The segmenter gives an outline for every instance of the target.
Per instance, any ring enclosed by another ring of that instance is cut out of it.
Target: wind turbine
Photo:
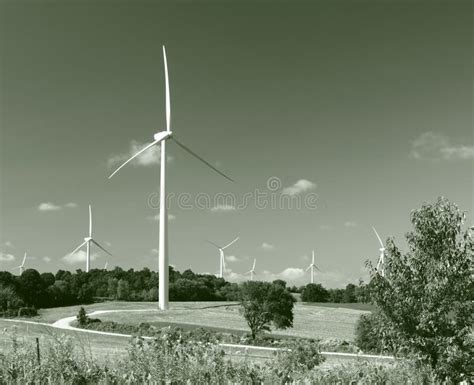
[[[223,276],[225,268],[225,257],[224,250],[233,244],[238,240],[239,240],[239,237],[236,238],[228,244],[222,247],[208,240],[207,242],[213,245],[219,250],[220,256],[220,261],[219,278],[223,278]]]
[[[107,270],[108,262],[105,262],[104,269],[105,270]]]
[[[257,273],[255,273],[256,259],[254,259],[253,265],[252,269],[245,273],[243,274],[250,274],[250,280],[253,281],[253,275]]]
[[[385,248],[383,243],[380,237],[375,228],[376,227],[372,227],[374,232],[378,239],[381,247],[379,248],[380,254],[376,269],[377,269],[378,272],[380,268],[381,276],[384,277],[385,275],[385,271],[384,258]]]
[[[23,260],[21,265],[18,266],[13,268],[12,270],[17,269],[19,269],[19,275],[21,276],[24,270],[24,267],[27,256],[27,253],[25,252]]]
[[[75,253],[81,248],[85,245],[86,245],[86,272],[89,272],[90,268],[90,244],[93,243],[98,247],[111,256],[113,255],[103,247],[96,241],[93,239],[92,234],[92,212],[91,205],[89,205],[89,236],[84,238],[84,242],[81,244],[75,249],[70,253],[71,255]]]
[[[162,311],[168,309],[169,281],[169,277],[168,234],[168,220],[166,202],[166,140],[173,139],[176,144],[222,176],[231,181],[233,180],[213,166],[186,146],[175,139],[171,127],[170,91],[167,61],[165,47],[163,46],[164,69],[165,77],[166,115],[166,130],[155,133],[153,142],[147,145],[118,167],[109,177],[109,179],[127,164],[150,148],[161,143],[160,176],[160,199],[159,234],[159,307]]]
[[[315,268],[321,272],[321,270],[315,264],[315,253],[313,249],[312,254],[312,260],[311,264],[307,267],[305,271],[307,271],[311,269],[311,284],[315,283],[314,282],[314,270]]]

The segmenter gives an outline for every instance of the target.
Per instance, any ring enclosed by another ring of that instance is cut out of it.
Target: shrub
[[[37,313],[37,309],[33,307],[20,307],[18,310],[18,317],[30,317],[35,316],[39,313]]]
[[[377,313],[362,314],[356,324],[355,339],[355,343],[362,351],[366,352],[377,353],[381,353],[384,349],[383,338],[382,340],[381,331],[383,327],[383,323],[381,321],[381,315]]]
[[[76,318],[77,318],[78,325],[82,327],[88,324],[89,317],[88,317],[84,307],[81,307]]]
[[[284,384],[285,383],[292,382],[296,374],[310,371],[319,364],[325,361],[325,358],[320,354],[319,343],[318,341],[294,340],[286,343],[287,349],[276,353],[276,362],[272,362],[271,365],[274,371]]]

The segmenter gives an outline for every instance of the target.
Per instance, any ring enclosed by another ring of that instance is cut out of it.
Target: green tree
[[[122,300],[126,300],[129,298],[130,294],[130,290],[128,281],[124,280],[125,279],[121,279],[118,281],[117,290],[117,299]]]
[[[329,297],[328,291],[320,284],[307,284],[302,290],[301,297],[301,301],[306,302],[327,302]]]
[[[280,329],[284,329],[293,326],[293,308],[295,300],[289,291],[280,284],[274,284],[266,282],[252,281],[242,283],[241,290],[241,303],[243,316],[246,320],[251,331],[252,339],[255,339],[258,333],[270,330],[270,325]]]
[[[474,344],[471,336],[474,310],[469,288],[473,282],[470,269],[474,251],[474,244],[471,231],[462,231],[465,216],[456,205],[443,198],[439,198],[434,204],[426,204],[411,213],[411,219],[414,229],[406,235],[409,251],[403,254],[395,244],[393,239],[387,239],[385,277],[383,277],[368,263],[371,273],[371,294],[384,319],[384,335],[396,343],[398,350],[414,353],[435,370],[439,380],[457,383],[473,371]]]

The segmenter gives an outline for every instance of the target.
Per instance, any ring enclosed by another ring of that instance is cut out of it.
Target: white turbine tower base
[[[113,255],[108,251],[96,241],[93,239],[92,234],[92,209],[90,204],[89,206],[89,236],[84,238],[84,242],[71,252],[70,255],[72,255],[75,253],[85,245],[86,245],[86,272],[90,272],[90,253],[91,243],[95,244],[98,247],[111,256]]]
[[[376,269],[378,272],[379,270],[382,277],[385,277],[385,263],[384,259],[385,249],[384,245],[380,237],[375,228],[376,227],[372,227],[375,234],[379,242],[381,247],[379,248],[380,254],[377,265]]]
[[[256,259],[254,259],[253,265],[251,270],[250,270],[243,274],[246,274],[244,275],[250,274],[250,281],[253,281],[254,275],[255,274],[256,276],[255,269],[256,263]]]
[[[224,246],[220,246],[215,243],[208,240],[207,242],[211,244],[216,247],[219,251],[219,273],[218,277],[223,279],[225,268],[225,255],[224,250],[229,247],[237,241],[239,240],[239,237],[237,237],[228,244]]]
[[[127,164],[150,148],[161,143],[160,174],[160,191],[159,252],[159,308],[162,310],[167,310],[169,306],[168,302],[169,284],[168,229],[168,221],[166,203],[166,140],[173,139],[175,143],[209,167],[227,179],[233,181],[232,179],[223,173],[183,144],[175,139],[171,130],[171,122],[170,91],[166,51],[163,45],[164,72],[165,73],[166,121],[166,130],[158,132],[154,136],[154,141],[143,148],[122,164],[109,176],[109,179]]]
[[[310,283],[313,284],[314,282],[314,269],[316,269],[320,271],[321,273],[321,270],[315,264],[315,252],[313,249],[312,254],[312,261],[310,265],[304,270],[306,271],[311,270],[311,274]]]

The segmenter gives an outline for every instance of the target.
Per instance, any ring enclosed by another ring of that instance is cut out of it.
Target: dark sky
[[[149,196],[158,190],[159,167],[152,153],[110,180],[106,177],[131,149],[151,141],[155,132],[165,129],[163,57],[160,46],[166,45],[171,83],[172,128],[177,138],[237,180],[232,184],[208,169],[171,142],[169,146],[168,191],[176,196],[186,192],[194,202],[200,193],[209,195],[211,202],[207,208],[180,208],[176,199],[170,201],[170,262],[178,268],[215,273],[218,268],[218,254],[205,239],[224,244],[240,235],[240,241],[228,249],[228,277],[237,281],[257,257],[256,272],[261,279],[280,277],[297,284],[307,282],[309,276],[300,269],[306,267],[311,250],[316,249],[317,263],[323,271],[316,279],[328,286],[342,286],[363,276],[365,259],[377,260],[379,246],[370,226],[375,225],[382,237],[393,236],[403,245],[403,234],[410,229],[409,211],[443,194],[468,212],[468,224],[472,223],[474,146],[472,112],[472,4],[466,1],[413,1],[225,2],[113,2],[32,2],[4,1],[0,3],[1,81],[0,265],[2,270],[18,265],[24,250],[30,253],[29,266],[44,270],[84,268],[84,264],[63,258],[87,235],[87,204],[94,205],[94,236],[113,252],[114,259],[99,253],[92,266],[119,265],[125,268],[157,267],[158,222],[150,218],[159,212],[149,206]],[[245,209],[216,206],[215,193],[232,193],[236,200],[227,206],[240,206],[246,193],[267,192],[267,179],[278,177],[282,188],[272,193],[277,200],[285,194],[300,200],[317,193],[317,208],[260,208],[251,201]]]

